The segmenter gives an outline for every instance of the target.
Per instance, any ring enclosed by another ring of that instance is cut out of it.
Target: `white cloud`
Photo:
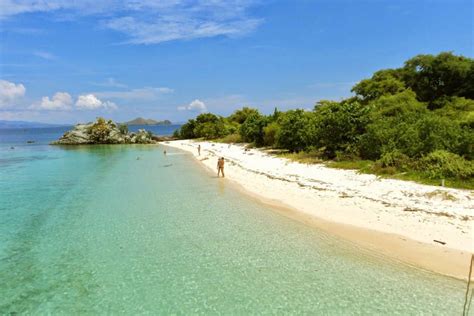
[[[47,96],[43,97],[40,103],[34,104],[30,107],[31,109],[46,110],[69,110],[72,108],[73,100],[70,94],[66,92],[56,92],[51,99]]]
[[[183,40],[219,36],[241,36],[253,31],[262,23],[261,19],[248,15],[249,8],[260,2],[259,0],[162,0],[158,1],[146,0],[104,0],[100,1],[86,0],[79,1],[63,0],[50,0],[46,1],[30,0],[0,0],[0,19],[19,14],[31,12],[49,12],[64,16],[87,15],[94,15],[99,17],[99,21],[105,27],[122,33],[128,38],[124,43],[139,44],[154,44],[174,40]]]
[[[195,111],[203,113],[203,112],[207,112],[207,108],[204,102],[201,101],[197,99],[194,99],[190,104],[186,106],[182,106],[178,107],[178,110],[182,111],[186,110],[191,111]]]
[[[113,77],[109,77],[105,82],[99,83],[94,84],[98,86],[117,88],[127,88],[127,85],[119,82],[114,78]]]
[[[4,80],[0,80],[0,108],[11,107],[15,105],[14,103],[25,95],[26,89],[23,84],[17,84]]]
[[[90,110],[103,108],[104,109],[114,110],[117,109],[117,105],[115,103],[108,101],[103,101],[98,98],[93,94],[87,94],[85,95],[80,95],[77,100],[75,104],[77,108],[82,109]]]
[[[173,93],[174,91],[173,89],[165,87],[143,87],[145,88],[140,88],[123,91],[109,91],[95,92],[94,94],[100,97],[105,98],[111,98],[129,100],[138,100],[142,101],[147,100],[153,100],[163,95]]]
[[[185,40],[221,36],[239,36],[247,34],[255,30],[262,21],[258,19],[240,19],[224,21],[203,20],[195,17],[183,16],[177,16],[170,19],[164,18],[153,19],[153,21],[144,21],[138,18],[128,16],[110,20],[105,24],[109,28],[124,33],[131,38],[124,43],[137,44],[156,44],[168,41],[177,40]]]
[[[56,59],[56,56],[48,52],[44,51],[36,51],[32,54],[34,55],[41,58],[48,60],[52,60]]]

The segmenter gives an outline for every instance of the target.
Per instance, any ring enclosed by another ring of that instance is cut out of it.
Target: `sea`
[[[375,253],[289,218],[241,192],[230,182],[217,177],[200,166],[191,155],[163,145],[124,145],[50,146],[50,142],[60,137],[69,127],[0,130],[0,315],[32,314],[36,315],[171,314],[240,315],[265,314],[349,315],[462,315],[466,282],[413,267]],[[156,134],[171,134],[176,127],[155,126],[152,131]]]

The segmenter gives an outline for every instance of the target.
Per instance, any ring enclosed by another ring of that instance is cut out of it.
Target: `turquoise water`
[[[236,191],[232,185],[199,167],[190,156],[169,148],[167,157],[163,155],[163,147],[139,146],[54,147],[45,145],[45,141],[29,146],[0,137],[0,314],[19,313],[46,314],[305,314],[419,314],[461,315],[465,286],[464,282],[405,266],[364,250],[286,217]]]

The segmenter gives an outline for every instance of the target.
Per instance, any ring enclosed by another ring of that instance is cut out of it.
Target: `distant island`
[[[145,119],[143,118],[139,117],[135,119],[124,123],[126,125],[171,125],[172,123],[172,122],[168,120],[158,121],[151,119]]]

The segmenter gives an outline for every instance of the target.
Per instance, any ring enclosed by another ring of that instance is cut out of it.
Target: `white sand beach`
[[[250,194],[264,201],[286,209],[286,214],[319,227],[339,236],[410,264],[460,278],[467,278],[471,253],[474,252],[474,192],[467,190],[452,189],[419,184],[412,182],[379,178],[374,175],[360,174],[356,171],[329,168],[321,164],[304,164],[277,157],[259,149],[247,149],[242,145],[180,140],[165,143],[166,145],[190,152],[205,166],[216,173],[217,157],[224,157],[226,161],[226,181],[234,181]],[[198,157],[197,147],[201,144],[201,155]]]

